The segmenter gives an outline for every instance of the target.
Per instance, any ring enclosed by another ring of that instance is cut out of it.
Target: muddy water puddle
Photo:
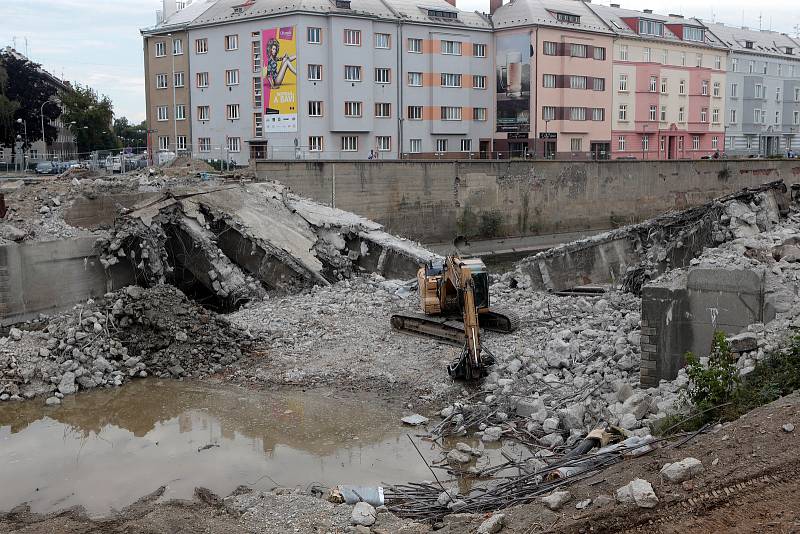
[[[92,515],[103,515],[126,506],[163,485],[168,488],[163,498],[191,498],[195,487],[204,486],[224,497],[242,483],[257,489],[345,484],[372,485],[432,479],[431,474],[405,435],[421,433],[400,423],[401,413],[376,397],[308,392],[253,392],[238,387],[146,378],[113,390],[90,391],[66,398],[60,407],[45,407],[39,399],[23,403],[2,403],[0,410],[0,510],[6,511],[26,501],[34,512],[51,512],[80,504]],[[414,438],[429,462],[441,460],[441,449]]]

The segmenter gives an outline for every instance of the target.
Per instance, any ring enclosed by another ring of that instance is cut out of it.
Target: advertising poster
[[[264,106],[264,132],[296,132],[298,119],[297,108],[298,99],[297,90],[297,55],[296,32],[293,26],[262,30],[262,58],[263,64],[262,75]]]
[[[533,53],[530,34],[526,32],[498,36],[496,48],[497,122],[496,132],[504,132],[521,133],[530,131],[530,87],[531,65]]]

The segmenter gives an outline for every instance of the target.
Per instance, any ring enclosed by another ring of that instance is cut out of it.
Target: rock
[[[487,519],[478,527],[477,534],[494,534],[501,531],[505,524],[505,514],[495,514]]]
[[[745,332],[731,337],[730,336],[727,340],[730,345],[732,353],[741,353],[754,351],[758,349],[758,336],[752,332]]]
[[[9,335],[12,340],[16,341],[20,341],[22,337],[22,331],[16,328],[12,327],[9,331]]]
[[[356,503],[354,507],[351,516],[351,520],[354,525],[360,525],[369,527],[375,523],[377,517],[377,513],[374,507],[364,501]]]
[[[412,415],[406,416],[401,419],[403,423],[408,425],[415,426],[425,424],[429,421],[428,418],[418,414],[414,414]]]
[[[180,342],[185,342],[188,340],[188,336],[185,332],[181,331],[179,331],[175,333],[175,339]]]
[[[54,396],[50,396],[52,397],[47,398],[45,402],[46,406],[52,406],[59,405],[61,404],[61,400]]]
[[[471,447],[471,446],[466,443],[460,442],[458,442],[455,447],[456,450],[467,454],[475,454],[480,452],[478,451],[477,451]]]
[[[575,508],[578,510],[582,510],[589,506],[592,502],[592,500],[590,499],[586,499],[576,503]]]
[[[446,457],[449,463],[464,464],[468,463],[472,460],[470,454],[459,451],[459,450],[454,449],[449,451]]]
[[[10,224],[5,223],[0,226],[0,236],[7,240],[17,242],[24,240],[28,233]]]
[[[635,416],[631,413],[625,413],[620,419],[619,424],[621,427],[627,430],[633,429],[637,424],[637,420]]]
[[[480,439],[484,442],[494,442],[499,441],[502,435],[502,428],[494,426],[486,428]]]
[[[661,476],[669,482],[676,483],[682,482],[691,478],[700,473],[704,470],[702,462],[692,457],[688,457],[678,462],[665,464],[660,471]]]
[[[584,427],[585,406],[579,403],[575,403],[564,409],[558,411],[558,412],[563,428],[567,430],[582,430]]]
[[[564,440],[562,435],[558,433],[554,432],[546,435],[539,439],[540,443],[541,443],[549,448],[553,448],[558,447],[564,444]]]
[[[633,503],[642,508],[652,508],[657,505],[658,499],[653,490],[652,486],[648,481],[636,478],[628,484],[618,489],[616,493],[617,501],[624,504]]]
[[[611,496],[603,494],[599,494],[594,500],[595,506],[600,507],[613,503],[613,500]]]
[[[561,509],[565,503],[571,499],[571,494],[567,491],[556,491],[547,496],[541,498],[541,500],[550,510],[557,511]]]
[[[542,399],[532,399],[524,398],[519,400],[515,409],[518,416],[525,417],[530,417],[540,411],[546,409]]]
[[[787,423],[782,426],[782,430],[787,433],[790,433],[794,431],[795,427],[795,425],[791,423]]]
[[[458,495],[458,488],[447,488],[447,491],[440,492],[437,499],[437,503],[441,506],[447,506],[450,502],[455,500]]]
[[[75,373],[67,370],[62,376],[58,386],[58,391],[64,395],[68,395],[73,394],[77,392],[78,388],[75,382],[76,378]]]
[[[551,433],[558,429],[559,425],[559,419],[555,418],[547,418],[543,423],[543,430],[548,433]]]
[[[633,395],[633,390],[632,386],[628,383],[624,381],[619,387],[616,392],[616,397],[619,402],[623,403],[629,398]]]

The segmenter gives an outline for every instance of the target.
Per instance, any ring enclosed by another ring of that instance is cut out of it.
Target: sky
[[[142,43],[139,29],[155,24],[155,11],[161,7],[161,0],[0,0],[0,47],[13,46],[16,37],[16,48],[32,59],[57,76],[91,87],[112,99],[117,116],[125,116],[135,123],[145,119]],[[712,0],[701,2],[682,0],[616,0],[623,8],[652,9],[658,13],[678,13],[733,25],[759,28],[759,15],[762,27],[794,35],[800,22],[800,10],[796,0]],[[460,9],[488,11],[489,0],[456,0]],[[606,5],[615,0],[594,0]]]

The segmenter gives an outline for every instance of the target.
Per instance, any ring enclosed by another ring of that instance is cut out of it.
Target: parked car
[[[57,167],[53,163],[48,161],[44,161],[37,164],[35,170],[36,174],[54,174],[58,173]]]

